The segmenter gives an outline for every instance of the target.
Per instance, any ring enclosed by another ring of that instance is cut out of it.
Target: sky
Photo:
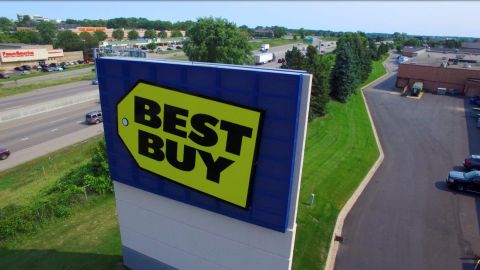
[[[443,1],[439,2],[425,1],[352,1],[338,1],[334,2],[326,1],[266,1],[262,2],[250,1],[149,1],[142,2],[136,1],[103,1],[38,1],[26,2],[2,1],[0,16],[15,19],[17,13],[41,15],[52,19],[107,19],[119,17],[141,17],[154,20],[178,21],[195,20],[200,17],[222,17],[239,25],[246,25],[250,27],[279,25],[295,29],[301,28],[319,30],[348,31],[358,31],[384,33],[403,32],[414,35],[457,36],[480,37],[480,2],[468,1]]]

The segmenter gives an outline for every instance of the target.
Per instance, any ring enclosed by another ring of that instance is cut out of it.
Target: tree
[[[133,30],[132,30],[128,32],[127,36],[129,40],[135,40],[139,38],[139,33],[137,31]]]
[[[29,30],[21,30],[23,31],[19,31],[15,32],[14,36],[19,42],[29,44],[41,44],[42,40],[42,39],[41,35],[37,32]]]
[[[275,26],[273,27],[272,28],[274,35],[275,38],[280,38],[287,34],[287,29],[284,27]]]
[[[305,70],[307,65],[306,66],[307,62],[305,57],[297,47],[293,47],[293,49],[292,50],[288,50],[285,54],[285,61],[282,65],[282,68],[298,70]]]
[[[79,35],[80,40],[81,38],[82,44],[82,50],[84,54],[84,58],[91,58],[93,57],[93,53],[92,48],[98,47],[98,43],[99,43],[98,39],[93,35],[87,32],[81,32]]]
[[[157,45],[153,42],[148,44],[147,45],[147,49],[152,50],[154,50],[155,49]]]
[[[334,62],[334,55],[315,55],[313,62],[309,66],[308,70],[312,75],[312,85],[310,105],[309,112],[309,120],[311,121],[317,117],[323,116],[327,113],[326,106],[329,101],[330,87],[330,76],[332,67]]]
[[[158,37],[163,38],[167,38],[168,36],[167,32],[163,30],[158,33]]]
[[[112,37],[117,40],[122,40],[124,36],[124,31],[121,29],[115,29],[112,33]]]
[[[380,57],[388,53],[389,48],[388,47],[385,43],[382,42],[378,48],[378,50],[377,54],[379,59],[380,59]]]
[[[144,38],[151,39],[156,38],[157,36],[156,32],[154,31],[156,30],[150,29],[148,30],[146,30],[144,34]]]
[[[96,30],[93,34],[95,38],[99,41],[102,41],[106,40],[108,36],[107,35],[104,31]]]
[[[368,42],[368,47],[370,58],[374,60],[378,60],[380,56],[378,53],[378,48],[373,39],[370,39]]]
[[[0,17],[0,31],[4,32],[8,32],[13,30],[14,28],[14,23],[9,19],[5,17]]]
[[[317,49],[317,48],[311,45],[308,45],[306,53],[306,59],[308,63],[308,65],[312,65],[315,61],[318,54]]]
[[[57,33],[57,29],[56,25],[50,22],[40,22],[36,27],[42,39],[42,43],[45,44],[52,44],[55,37]]]
[[[303,40],[305,37],[305,32],[304,28],[300,28],[298,32],[298,34],[299,34],[301,39]]]
[[[82,50],[84,46],[82,41],[80,37],[76,34],[70,30],[63,30],[65,31],[60,31],[57,36],[57,38],[55,44],[54,43],[55,48],[61,48],[65,51],[75,51]]]
[[[330,81],[331,89],[331,96],[337,100],[344,103],[348,101],[348,97],[352,94],[359,85],[359,81],[357,76],[358,72],[355,61],[354,53],[352,48],[349,43],[343,43],[342,46],[337,47],[336,52],[336,59],[335,64],[333,68]]]
[[[403,43],[404,46],[413,46],[415,47],[422,46],[423,42],[418,39],[414,38],[412,38],[405,40]]]
[[[171,33],[171,37],[183,37],[183,33],[182,35],[181,31],[177,30],[173,30]]]
[[[195,25],[189,30],[189,37],[184,43],[183,49],[185,53],[191,61],[197,61],[236,64],[248,64],[252,63],[252,58],[250,54],[250,47],[246,36],[237,28],[235,24],[230,22],[225,19],[208,17],[210,18],[202,18],[198,19]]]

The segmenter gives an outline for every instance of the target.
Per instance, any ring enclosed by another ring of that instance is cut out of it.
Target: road
[[[385,155],[384,161],[346,218],[343,230],[344,239],[337,254],[335,269],[343,270],[410,269],[451,269],[474,270],[475,259],[480,255],[480,199],[478,194],[457,193],[447,189],[444,181],[449,170],[458,169],[463,159],[470,153],[480,153],[480,130],[475,127],[474,119],[466,116],[465,107],[469,107],[467,99],[455,97],[426,94],[419,100],[399,96],[394,87],[395,77],[395,68],[390,60],[388,69],[394,72],[391,76],[365,92],[365,96],[374,120]]]
[[[90,127],[85,122],[85,113],[90,111],[97,110],[101,108],[99,101],[91,101],[48,112],[6,123],[0,125],[0,145],[9,148],[13,154],[10,158],[15,159],[15,153],[46,141]]]
[[[88,67],[80,69],[70,71],[54,72],[49,73],[45,75],[34,77],[22,79],[21,78],[20,76],[16,84],[15,81],[6,81],[4,82],[0,81],[1,84],[5,87],[9,87],[17,85],[26,84],[30,84],[28,83],[50,80],[64,78],[72,77],[91,73],[93,71],[91,71],[94,66],[93,65]]]
[[[7,97],[0,99],[0,112],[9,110],[24,106],[26,106],[40,103],[69,96],[74,96],[78,94],[89,92],[93,92],[98,91],[98,85],[92,85],[90,81],[80,81],[78,82],[72,83],[55,86],[32,91],[27,93]]]

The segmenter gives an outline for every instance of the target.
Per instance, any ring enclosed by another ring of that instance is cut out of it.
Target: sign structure
[[[285,70],[261,69],[243,66],[161,61],[127,58],[101,57],[96,60],[109,164],[112,178],[116,182],[229,217],[283,233],[287,231],[294,218],[291,202],[296,202],[298,179],[299,162],[303,153],[297,149],[304,138],[298,138],[298,130],[304,128],[308,104],[302,98],[310,86],[311,76],[304,72]]]
[[[256,109],[231,104],[209,98],[197,96],[157,86],[140,81],[118,104],[117,108],[118,134],[134,159],[141,168],[168,179],[243,208],[247,208],[247,201],[255,160],[255,155],[258,144],[262,112]]]
[[[46,49],[9,49],[7,50],[1,50],[0,53],[0,58],[2,62],[10,62],[23,61],[40,60],[44,60],[48,58]]]

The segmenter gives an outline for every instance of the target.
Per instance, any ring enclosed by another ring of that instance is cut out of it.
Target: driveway
[[[427,93],[420,100],[401,97],[394,87],[395,77],[395,67],[391,61],[388,68],[393,75],[364,92],[385,154],[384,161],[347,217],[343,229],[344,242],[340,245],[334,269],[344,270],[355,269],[361,270],[408,269],[450,269],[474,270],[475,260],[480,254],[480,195],[454,192],[446,189],[444,181],[448,171],[458,167],[466,156],[471,153],[480,153],[480,129],[476,129],[474,120],[465,113],[469,101],[462,97],[439,96]]]

